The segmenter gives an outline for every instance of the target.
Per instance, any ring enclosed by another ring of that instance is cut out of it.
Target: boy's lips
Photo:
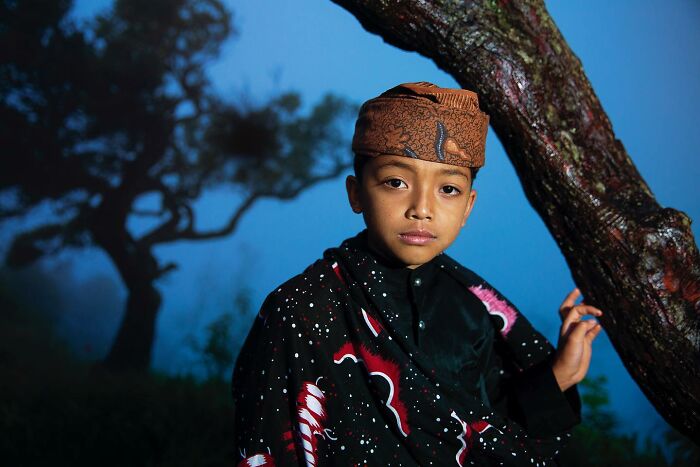
[[[431,232],[427,230],[414,230],[410,231],[399,233],[399,238],[405,243],[412,245],[424,245],[433,241],[436,239],[436,236]]]

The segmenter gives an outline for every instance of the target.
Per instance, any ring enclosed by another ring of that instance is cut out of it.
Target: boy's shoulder
[[[309,265],[300,273],[295,275],[278,286],[272,293],[284,293],[299,292],[303,294],[306,291],[315,293],[327,291],[335,286],[344,285],[336,263],[326,258],[319,258]]]
[[[277,313],[283,316],[302,310],[310,314],[317,312],[321,309],[327,307],[329,303],[335,303],[343,293],[345,287],[336,263],[324,258],[315,261],[298,274],[285,281],[268,294],[263,304],[261,312],[265,311]]]
[[[471,269],[465,266],[447,254],[443,253],[436,258],[437,263],[441,269],[450,274],[459,278],[468,286],[486,284],[486,281],[478,274]]]

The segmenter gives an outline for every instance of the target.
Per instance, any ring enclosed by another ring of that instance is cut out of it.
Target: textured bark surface
[[[700,445],[700,258],[690,227],[690,219],[682,212],[660,206],[632,162],[621,142],[616,139],[609,121],[586,76],[581,63],[568,46],[541,1],[332,0],[352,13],[368,31],[382,36],[387,43],[432,58],[439,67],[453,76],[462,87],[478,92],[481,107],[491,116],[491,123],[516,170],[529,201],[542,218],[558,244],[586,301],[606,312],[600,320],[627,369],[657,410],[672,425]]]

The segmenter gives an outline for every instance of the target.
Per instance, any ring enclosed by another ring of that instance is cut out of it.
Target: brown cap
[[[406,156],[423,160],[467,167],[480,167],[484,165],[485,155],[485,144],[489,120],[489,116],[480,110],[476,93],[468,90],[441,88],[427,81],[401,84],[364,103],[360,109],[352,144],[353,152],[374,157],[383,154]]]

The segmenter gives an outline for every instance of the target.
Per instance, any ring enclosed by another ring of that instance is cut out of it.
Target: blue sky
[[[662,206],[677,208],[696,220],[700,212],[698,181],[700,166],[694,157],[699,146],[700,70],[700,3],[690,0],[588,1],[545,2],[555,21],[582,64],[620,139]],[[334,92],[360,103],[401,82],[426,81],[453,88],[457,82],[424,57],[396,49],[363,30],[354,17],[330,1],[241,0],[227,2],[233,11],[237,36],[227,42],[218,61],[209,68],[212,81],[220,94],[233,98],[244,93],[261,102],[282,91],[299,90],[307,106],[317,102],[325,92]],[[192,358],[183,342],[222,312],[231,311],[237,290],[249,290],[256,310],[269,290],[299,272],[331,246],[362,229],[361,217],[353,214],[346,202],[342,178],[319,185],[290,202],[262,201],[253,208],[230,238],[208,243],[183,243],[157,249],[161,260],[176,260],[181,268],[159,283],[165,298],[159,319],[154,366],[174,372],[185,371]],[[557,245],[525,198],[519,182],[495,134],[489,132],[486,162],[475,184],[479,197],[467,227],[449,251],[454,258],[478,272],[508,296],[549,339],[556,343],[559,304],[575,284]],[[591,374],[607,374],[613,405],[625,429],[651,433],[661,420],[629,377],[605,335],[601,334],[595,345]],[[99,251],[70,252],[78,282],[98,272],[117,278],[113,268]],[[204,227],[223,222],[236,199],[226,192],[210,193],[200,204]],[[77,3],[77,15],[88,16],[111,2],[82,0]],[[248,330],[252,314],[239,318],[240,333]]]

